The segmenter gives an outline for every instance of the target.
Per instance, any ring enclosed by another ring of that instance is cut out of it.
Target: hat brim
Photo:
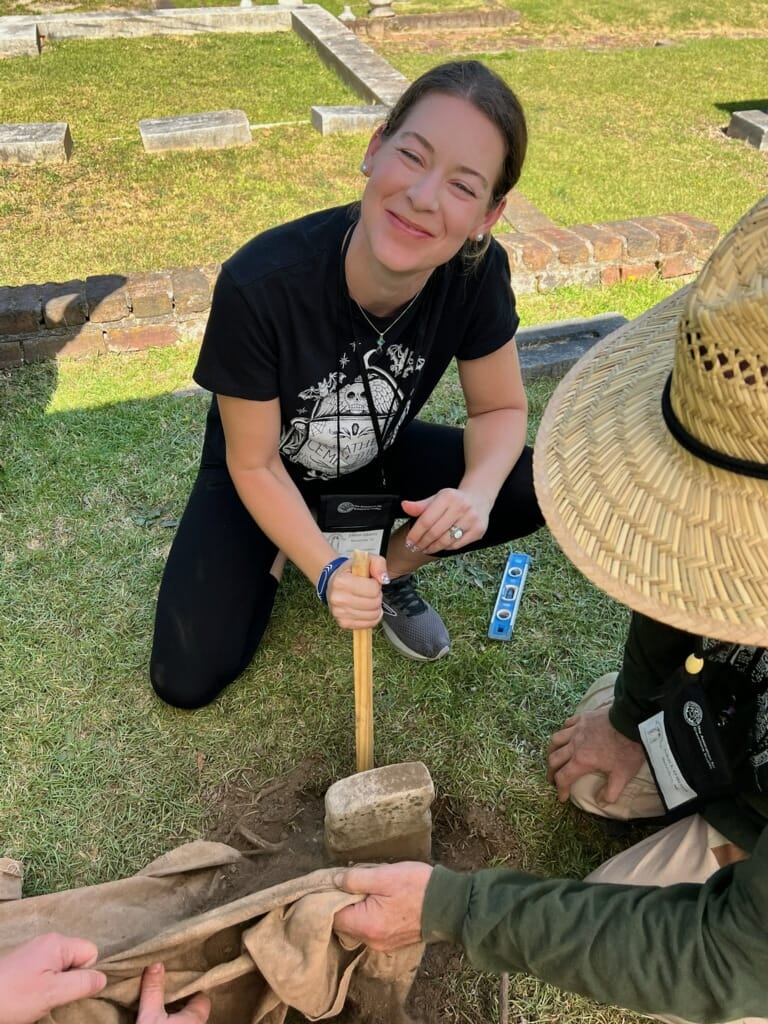
[[[673,364],[680,312],[690,285],[592,347],[560,382],[544,414],[535,443],[533,480],[546,522],[567,556],[596,586],[632,609],[688,632],[726,641],[768,647],[768,482],[716,468],[693,456],[670,435],[661,412],[661,394]]]

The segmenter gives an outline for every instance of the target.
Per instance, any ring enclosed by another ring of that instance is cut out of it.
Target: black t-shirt
[[[494,240],[479,262],[469,266],[459,255],[433,272],[419,297],[391,330],[392,318],[381,321],[369,315],[376,332],[350,300],[343,271],[342,249],[356,216],[356,206],[346,206],[316,213],[268,231],[251,240],[224,264],[218,279],[194,379],[215,394],[254,400],[280,399],[281,419],[280,453],[287,468],[296,481],[330,479],[353,472],[372,462],[378,455],[378,443],[372,420],[373,404],[383,445],[390,445],[400,430],[417,415],[453,358],[474,359],[495,351],[513,337],[518,325],[506,254]],[[215,397],[208,418],[204,458],[224,463],[225,445]],[[386,330],[384,346],[377,347],[378,329]]]

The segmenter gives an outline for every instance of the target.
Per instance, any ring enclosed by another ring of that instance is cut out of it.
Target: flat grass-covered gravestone
[[[32,164],[37,163],[67,162],[72,150],[72,140],[67,122],[43,122],[36,123],[0,124],[0,163]]]
[[[145,151],[152,152],[198,149],[218,149],[251,144],[252,138],[248,118],[243,110],[225,110],[157,119],[147,119],[139,121],[139,128]]]

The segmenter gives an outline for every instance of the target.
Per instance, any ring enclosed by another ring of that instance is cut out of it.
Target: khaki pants
[[[696,813],[663,829],[611,858],[587,876],[586,880],[603,883],[665,886],[681,882],[702,883],[722,866],[715,851],[730,845],[728,840]],[[584,776],[571,788],[571,800],[581,809],[600,816],[620,820],[664,816],[665,809],[647,763],[627,786],[616,803],[608,805],[598,803],[596,797],[605,783],[605,774],[595,773]],[[589,689],[577,708],[577,712],[591,711],[612,703],[616,672],[598,679]],[[768,1019],[751,1017],[732,1024],[768,1024]],[[679,1017],[657,1015],[656,1019],[675,1024],[686,1024]]]

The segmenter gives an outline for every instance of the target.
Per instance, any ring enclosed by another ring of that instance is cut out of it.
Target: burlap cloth
[[[0,901],[19,899],[22,894],[23,866],[20,862],[7,858],[2,857],[0,860]]]
[[[167,973],[166,999],[170,1002],[204,990],[212,1000],[210,1024],[282,1024],[290,1007],[296,1008],[310,1020],[324,1020],[339,1014],[349,994],[361,1011],[361,1019],[395,1024],[408,1020],[402,1007],[424,951],[421,943],[389,956],[362,947],[346,948],[332,930],[334,912],[360,898],[337,890],[332,882],[337,869],[323,869],[226,903],[227,871],[241,859],[241,853],[226,845],[199,841],[176,848],[128,879],[0,904],[0,953],[45,932],[56,931],[91,939],[101,952],[97,967],[108,974],[108,986],[98,997],[57,1009],[43,1019],[46,1024],[134,1024],[141,972],[150,963],[163,960]]]

